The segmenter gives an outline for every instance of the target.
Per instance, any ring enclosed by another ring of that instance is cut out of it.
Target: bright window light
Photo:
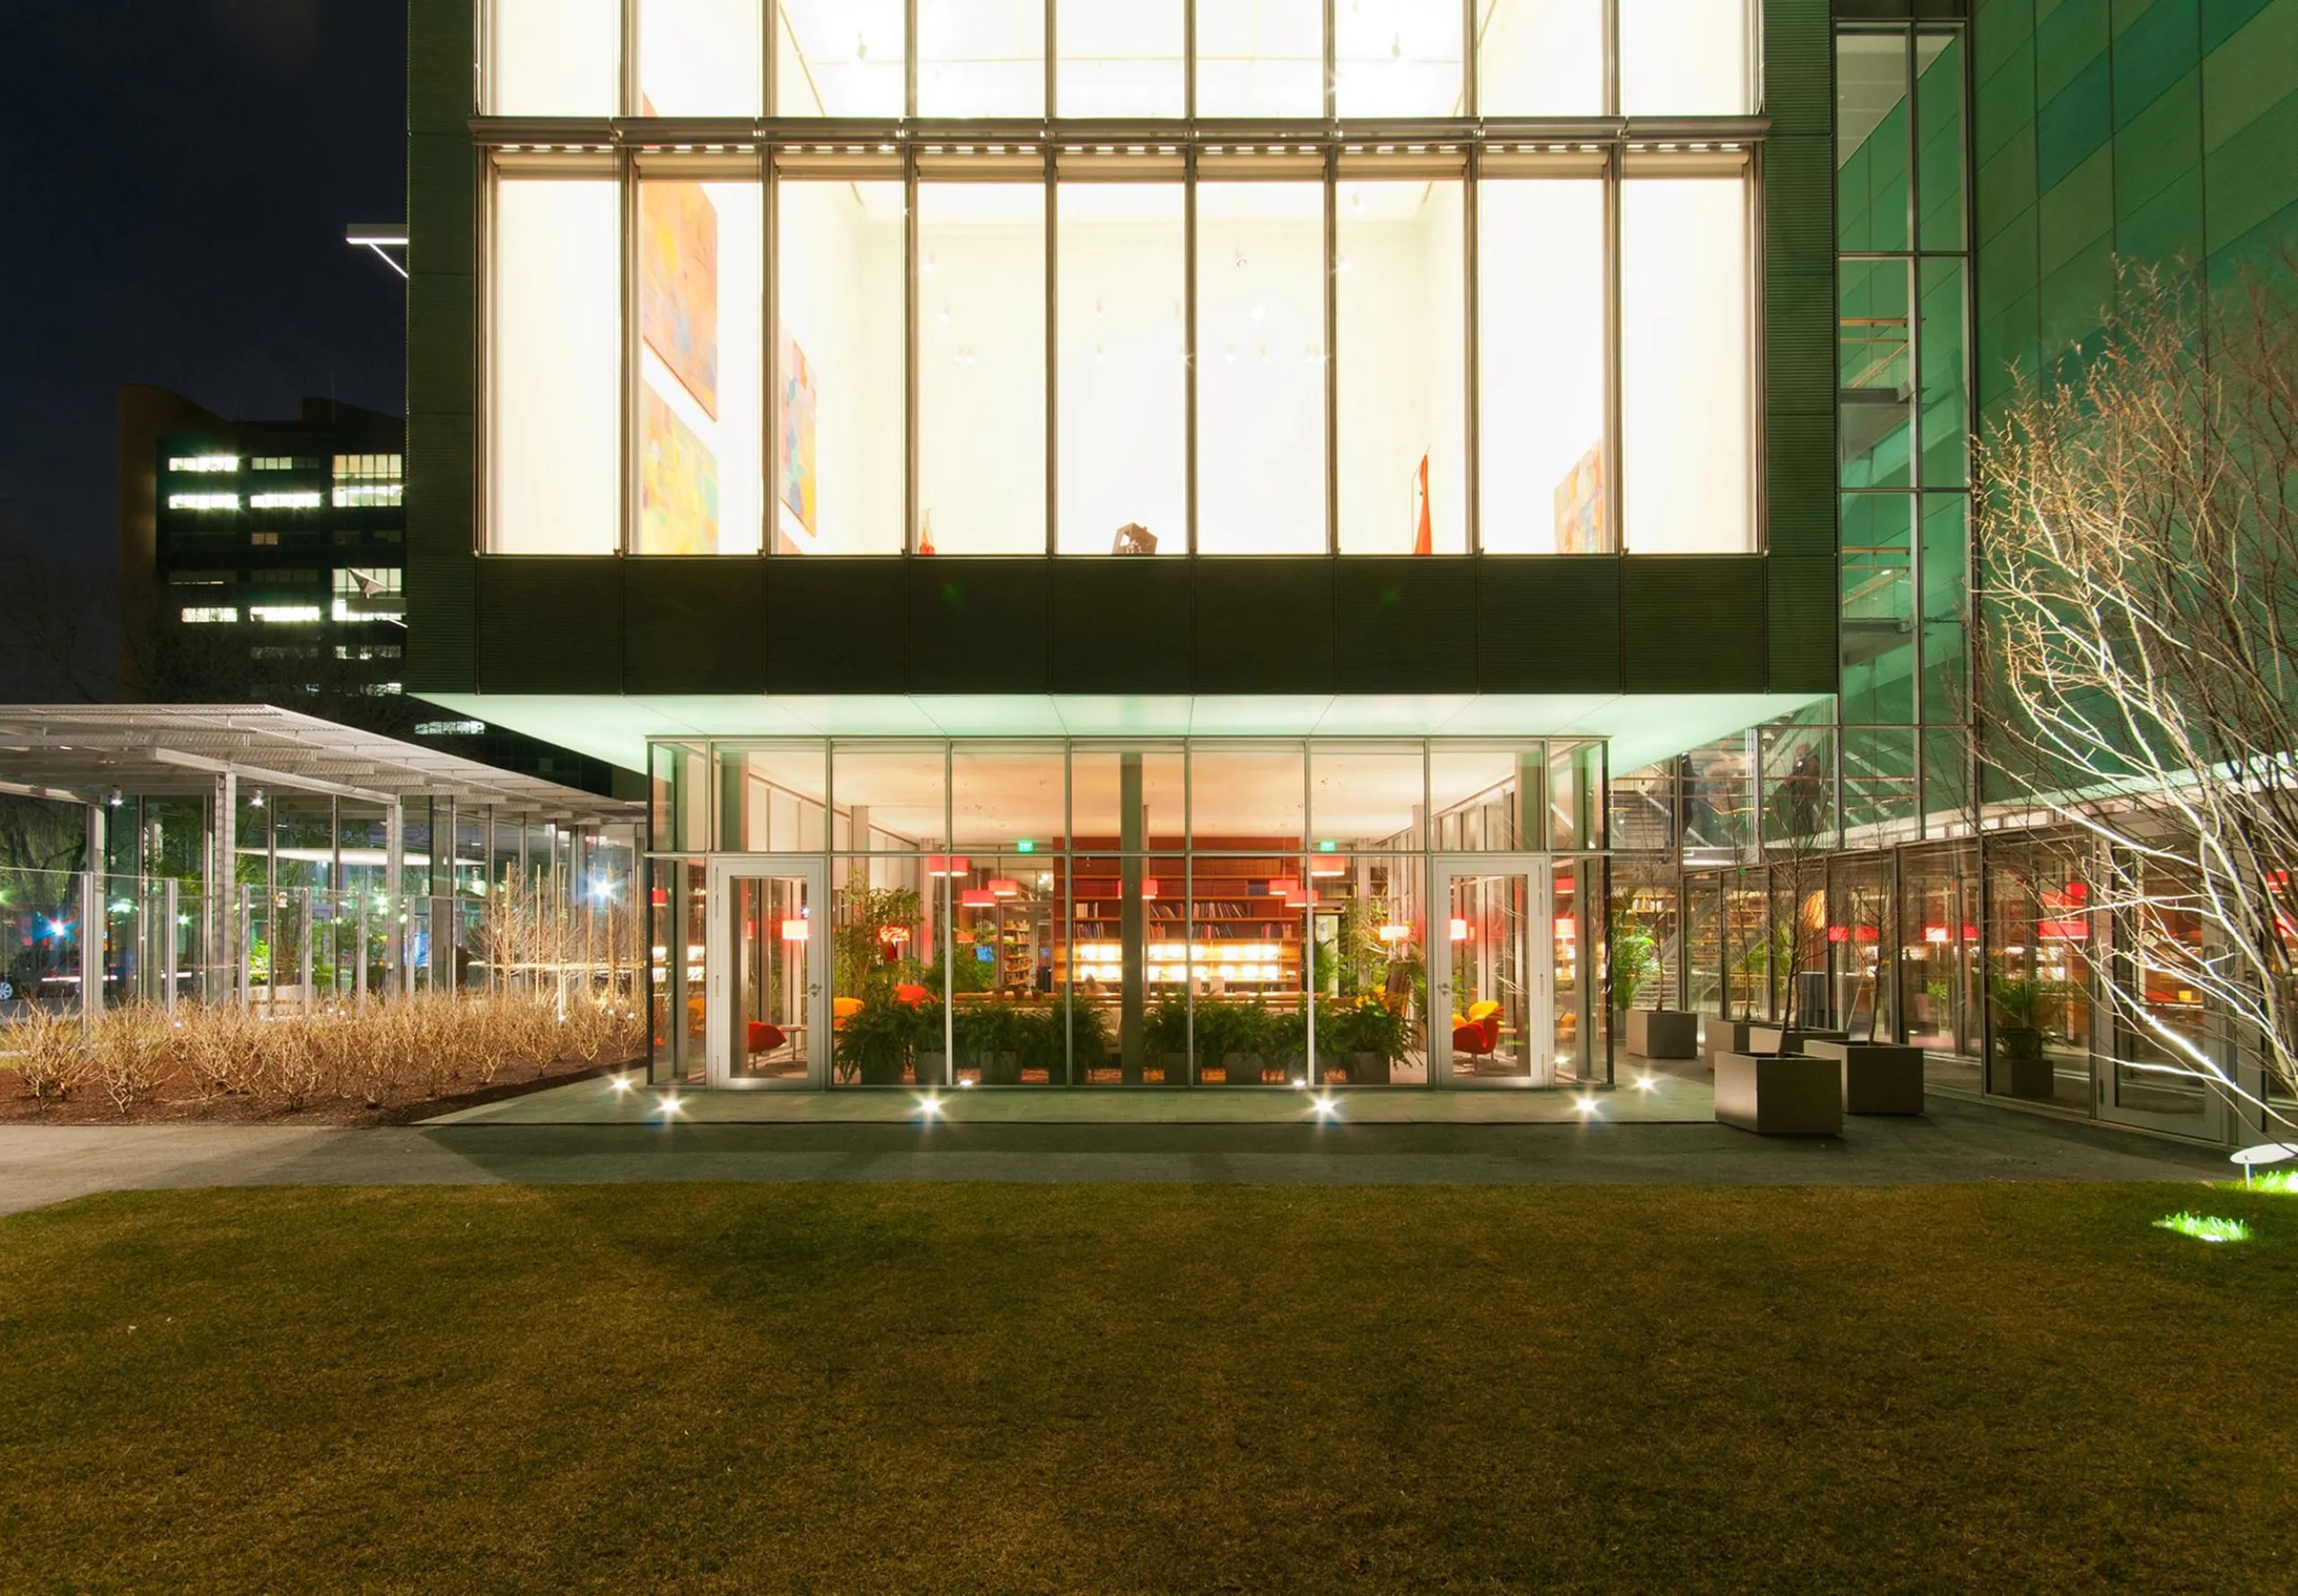
[[[307,509],[322,507],[325,501],[322,494],[313,491],[255,494],[248,501],[250,509]]]
[[[207,474],[237,472],[241,467],[238,457],[231,455],[205,455],[189,457],[171,457],[167,468],[172,472]]]
[[[320,621],[323,612],[318,606],[252,606],[250,609],[250,616],[256,620],[282,624],[307,624]]]
[[[180,621],[189,624],[237,623],[240,611],[234,607],[189,607],[180,609]]]
[[[168,504],[169,509],[203,512],[236,511],[241,507],[239,495],[225,493],[182,493],[170,495]]]

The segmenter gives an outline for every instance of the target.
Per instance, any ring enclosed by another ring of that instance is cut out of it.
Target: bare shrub
[[[84,1047],[78,1016],[31,1006],[0,1035],[0,1050],[31,1097],[48,1101],[63,1101],[84,1081],[92,1064]]]
[[[287,1110],[299,1111],[327,1094],[333,1084],[329,1050],[317,1043],[315,1023],[304,1017],[261,1022],[257,1027],[258,1050],[263,1061],[262,1078],[271,1093]]]
[[[90,1029],[88,1056],[92,1071],[116,1108],[124,1115],[150,1095],[173,1073],[174,1059],[171,1033],[165,1015],[139,1005],[109,1009],[99,1015]]]
[[[175,1022],[180,1039],[179,1049],[186,1076],[198,1101],[207,1103],[221,1096],[248,1095],[259,1090],[264,1074],[255,1035],[256,1021],[244,1010],[234,1005],[211,1004],[180,1006]]]

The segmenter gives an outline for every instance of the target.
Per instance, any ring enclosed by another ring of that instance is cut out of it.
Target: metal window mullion
[[[766,390],[761,409],[761,458],[769,485],[775,480],[774,463],[777,454],[781,402],[778,277],[779,274],[779,186],[770,153],[762,144],[758,152],[761,196],[762,266],[760,335],[765,346],[762,364]],[[779,490],[770,487],[761,509],[759,553],[771,557],[777,537]]]
[[[1481,553],[1480,495],[1481,452],[1479,250],[1480,247],[1480,146],[1469,145],[1463,180],[1464,303],[1462,336],[1464,340],[1463,483],[1464,537],[1463,553],[1472,556]]]
[[[619,115],[627,118],[639,116],[642,105],[639,53],[640,7],[643,0],[620,0]]]
[[[1061,923],[1055,943],[1064,950],[1061,996],[1064,1016],[1074,1015],[1074,969],[1075,960],[1074,877],[1076,840],[1073,767],[1076,750],[1074,739],[1065,739],[1063,760],[1064,782],[1064,811],[1063,847],[1057,858],[1062,875]],[[1074,1055],[1074,1023],[1065,1022],[1065,1052]],[[1069,1060],[1068,1083],[1074,1085],[1074,1056]],[[945,1012],[953,1006],[945,1000]]]
[[[1602,101],[1603,115],[1609,118],[1620,116],[1620,35],[1619,0],[1602,0],[1603,96]]]
[[[1606,153],[1602,214],[1604,263],[1603,295],[1605,391],[1605,485],[1613,521],[1612,536],[1616,556],[1627,553],[1624,495],[1623,312],[1621,243],[1624,178],[1619,150],[1616,145]],[[1620,664],[1625,671],[1626,635],[1622,635]]]
[[[1338,438],[1338,219],[1337,189],[1338,150],[1329,146],[1325,153],[1322,187],[1323,311],[1323,371],[1326,521],[1326,553],[1336,556],[1340,550]],[[1332,0],[1327,0],[1326,15],[1329,24]],[[1328,32],[1328,57],[1331,47]]]
[[[915,554],[918,544],[920,490],[919,313],[920,200],[916,147],[905,144],[903,153],[905,196],[905,247],[904,427],[905,431],[904,482],[905,522],[902,536],[903,554]],[[911,68],[914,101],[914,51]],[[911,11],[914,32],[915,0]]]
[[[1186,554],[1194,557],[1199,552],[1198,473],[1199,368],[1198,346],[1198,188],[1196,148],[1192,143],[1184,155],[1184,302]]]
[[[1322,116],[1329,124],[1337,120],[1337,76],[1336,0],[1322,0],[1321,12]]]
[[[918,113],[917,7],[920,0],[905,0],[904,12],[904,114],[905,118],[915,119]]]
[[[1048,557],[1058,552],[1059,382],[1057,366],[1059,346],[1058,199],[1054,142],[1048,138],[1045,148],[1043,189],[1044,323],[1044,548]],[[1051,29],[1055,0],[1047,0],[1048,31]],[[1051,54],[1048,50],[1048,93],[1051,94]]]
[[[1462,79],[1460,109],[1462,116],[1472,118],[1480,116],[1480,85],[1477,27],[1477,0],[1461,0],[1462,25]]]
[[[1185,120],[1193,123],[1197,115],[1197,0],[1179,0],[1182,12],[1183,42],[1183,113]]]
[[[639,194],[636,152],[626,147],[618,153],[620,278],[619,297],[621,321],[618,346],[618,513],[616,544],[617,556],[629,553],[638,523],[637,388],[641,364],[638,352],[638,277]]]

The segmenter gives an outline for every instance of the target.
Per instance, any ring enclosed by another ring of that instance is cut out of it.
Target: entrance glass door
[[[713,1086],[820,1086],[825,1082],[829,1008],[825,978],[830,952],[825,863],[818,856],[734,855],[714,858],[709,866],[706,995],[707,1081]]]
[[[2212,1140],[2223,1138],[2225,1098],[2195,1056],[2210,1057],[2217,1044],[2200,992],[2180,976],[2211,957],[2205,919],[2188,906],[2199,896],[2202,884],[2188,873],[2139,861],[2128,868],[2139,883],[2139,907],[2102,916],[2114,941],[2112,961],[2105,975],[2119,985],[2118,1000],[2099,1017],[2113,1044],[2098,1061],[2101,1117],[2110,1121]]]
[[[1576,1014],[1559,1012],[1557,997],[1559,949],[1578,944],[1557,935],[1557,874],[1547,858],[1453,855],[1434,859],[1432,921],[1427,937],[1430,993],[1428,1033],[1434,1083],[1550,1086],[1578,1077],[1569,1061],[1580,1057],[1581,1030]]]

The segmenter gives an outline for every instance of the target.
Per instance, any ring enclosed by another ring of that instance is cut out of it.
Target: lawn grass
[[[2298,1469],[2289,1440],[2298,1199],[2162,1186],[1753,1189],[682,1185],[188,1192],[104,1197],[0,1222],[0,1589],[292,1591],[1776,1590],[2289,1589],[2298,1582]],[[2197,1202],[2251,1224],[2252,1241],[2214,1248],[2152,1225]]]

